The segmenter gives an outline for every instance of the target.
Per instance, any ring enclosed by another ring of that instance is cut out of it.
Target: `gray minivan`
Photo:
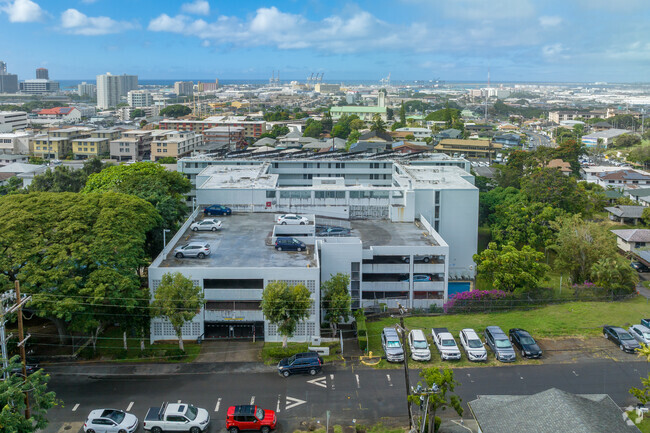
[[[400,362],[404,361],[404,351],[398,334],[395,329],[390,327],[385,327],[382,332],[381,337],[382,346],[385,353],[387,361],[392,362]]]
[[[516,359],[516,355],[513,347],[507,336],[499,326],[488,326],[484,332],[486,343],[491,349],[495,353],[496,359],[502,362],[514,362]]]

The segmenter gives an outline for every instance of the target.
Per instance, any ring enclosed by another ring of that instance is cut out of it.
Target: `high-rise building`
[[[179,82],[175,82],[174,86],[175,92],[177,95],[181,95],[192,96],[193,94],[193,87],[194,85],[192,81],[177,81]]]
[[[21,92],[25,93],[34,94],[42,94],[47,93],[58,92],[60,87],[59,82],[53,81],[46,79],[34,79],[30,80],[26,80],[20,83],[20,88]]]
[[[97,107],[100,109],[107,109],[112,107],[116,107],[120,100],[120,92],[121,84],[120,86],[121,77],[108,73],[104,75],[99,75],[96,77],[97,83]]]
[[[7,65],[4,61],[0,61],[0,93],[18,93],[18,78],[16,74],[9,74],[7,71]]]
[[[210,82],[201,82],[199,81],[197,85],[197,90],[200,92],[215,91],[217,90],[219,86],[218,79],[217,80],[216,78],[214,83]]]
[[[91,97],[95,97],[96,93],[97,93],[97,89],[96,85],[87,83],[88,82],[83,82],[80,84],[78,84],[78,95],[82,97],[87,96]]]
[[[119,75],[120,83],[119,96],[127,96],[128,92],[132,90],[138,90],[138,75],[130,75],[124,74],[120,76]]]
[[[151,93],[147,90],[130,90],[127,95],[127,101],[130,107],[134,107],[138,108],[143,107],[148,107],[153,105],[153,97]]]
[[[44,68],[37,68],[36,71],[36,78],[38,79],[42,79],[49,80],[49,73],[48,69]]]

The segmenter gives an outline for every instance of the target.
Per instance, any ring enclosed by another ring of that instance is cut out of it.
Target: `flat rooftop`
[[[246,166],[228,165],[218,165],[206,167],[198,176],[210,176],[202,185],[197,185],[197,188],[207,189],[224,188],[276,188],[279,174],[267,174],[268,165],[265,164],[261,165],[250,165]]]
[[[352,235],[360,237],[362,241],[362,247],[366,249],[372,246],[437,246],[439,245],[423,226],[418,227],[415,223],[397,223],[386,220],[355,220],[351,222]]]
[[[299,252],[276,251],[271,242],[275,213],[234,213],[229,216],[215,216],[206,218],[214,218],[222,221],[222,229],[216,232],[206,231],[194,232],[188,229],[174,246],[166,258],[161,262],[160,267],[235,268],[242,267],[259,267],[263,268],[286,267],[314,267],[316,264],[313,247],[308,245],[307,251]],[[178,259],[173,256],[173,249],[191,242],[206,242],[210,244],[212,254],[204,259],[188,258]],[[203,214],[199,214],[198,220],[204,219]]]

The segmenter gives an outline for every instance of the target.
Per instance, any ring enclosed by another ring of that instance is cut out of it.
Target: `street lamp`
[[[163,229],[163,251],[166,247],[166,233],[172,231],[169,229]]]

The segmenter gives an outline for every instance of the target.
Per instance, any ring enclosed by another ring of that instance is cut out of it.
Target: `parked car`
[[[220,205],[211,205],[213,206],[209,206],[204,209],[204,214],[207,215],[230,215],[232,214],[232,210],[228,207]]]
[[[220,230],[222,226],[222,222],[218,220],[214,219],[203,219],[205,220],[195,222],[190,225],[190,229],[193,231],[215,231]]]
[[[277,422],[277,418],[275,412],[271,410],[266,410],[254,405],[241,405],[228,407],[226,421],[226,429],[230,433],[236,433],[247,430],[255,430],[263,433],[267,433],[276,428]]]
[[[309,224],[309,219],[305,217],[294,214],[286,214],[278,216],[277,220],[277,224],[284,225],[304,225]]]
[[[392,362],[404,362],[404,351],[398,334],[395,328],[387,327],[382,330],[381,339],[382,347],[386,355],[387,361]]]
[[[434,343],[438,350],[443,361],[450,360],[461,360],[461,353],[452,335],[447,328],[432,328],[432,335]]]
[[[412,359],[416,361],[428,361],[431,359],[431,355],[430,346],[423,331],[419,329],[414,329],[409,332],[408,338],[408,342],[411,353]]]
[[[487,360],[487,352],[477,333],[472,328],[466,328],[461,330],[459,336],[459,340],[469,360],[474,362]]]
[[[322,230],[317,232],[316,235],[319,236],[325,237],[344,236],[348,236],[351,234],[351,230],[347,228],[341,227],[327,227]]]
[[[508,338],[501,328],[497,326],[488,326],[484,332],[486,343],[495,354],[497,360],[504,362],[514,362],[516,358],[515,352]]]
[[[620,327],[612,326],[604,326],[603,331],[604,337],[618,345],[621,350],[625,352],[632,353],[641,348],[639,344],[635,338],[629,333]]]
[[[307,249],[306,244],[299,240],[291,237],[277,237],[275,244],[275,249],[279,251],[302,251]]]
[[[431,261],[431,257],[429,256],[415,256],[415,262],[419,262],[428,263]],[[410,256],[403,256],[402,259],[402,261],[406,263],[410,263]]]
[[[650,345],[650,328],[643,325],[633,325],[627,330],[638,342],[646,345]]]
[[[201,259],[211,254],[210,245],[206,243],[197,242],[194,242],[178,247],[174,250],[174,254],[176,258],[193,257],[197,257]]]
[[[416,282],[425,282],[430,281],[432,280],[432,276],[428,274],[414,274],[413,277],[413,281]],[[409,275],[407,274],[401,277],[400,281],[404,282],[408,282],[409,280]]]
[[[143,425],[144,430],[148,430],[154,433],[161,433],[164,431],[179,431],[193,433],[199,433],[207,430],[210,422],[210,416],[206,409],[196,407],[190,404],[182,403],[165,403],[160,407],[152,407],[147,411]]]
[[[290,357],[282,359],[278,364],[278,371],[282,376],[287,377],[293,374],[307,373],[313,376],[320,372],[322,368],[322,360],[318,354],[314,352],[307,352],[305,353],[297,354]]]
[[[121,410],[111,409],[97,409],[90,412],[84,424],[83,429],[85,433],[132,433],[138,428],[138,418],[134,415]]]
[[[638,272],[642,273],[646,272],[650,272],[650,268],[648,266],[641,262],[636,261],[630,263],[630,266]]]
[[[647,327],[648,328],[650,328],[650,318],[645,318],[647,319],[641,319],[641,324]]]
[[[520,351],[522,358],[540,358],[543,353],[539,346],[530,334],[525,330],[517,328],[509,329],[509,335],[511,343]]]

